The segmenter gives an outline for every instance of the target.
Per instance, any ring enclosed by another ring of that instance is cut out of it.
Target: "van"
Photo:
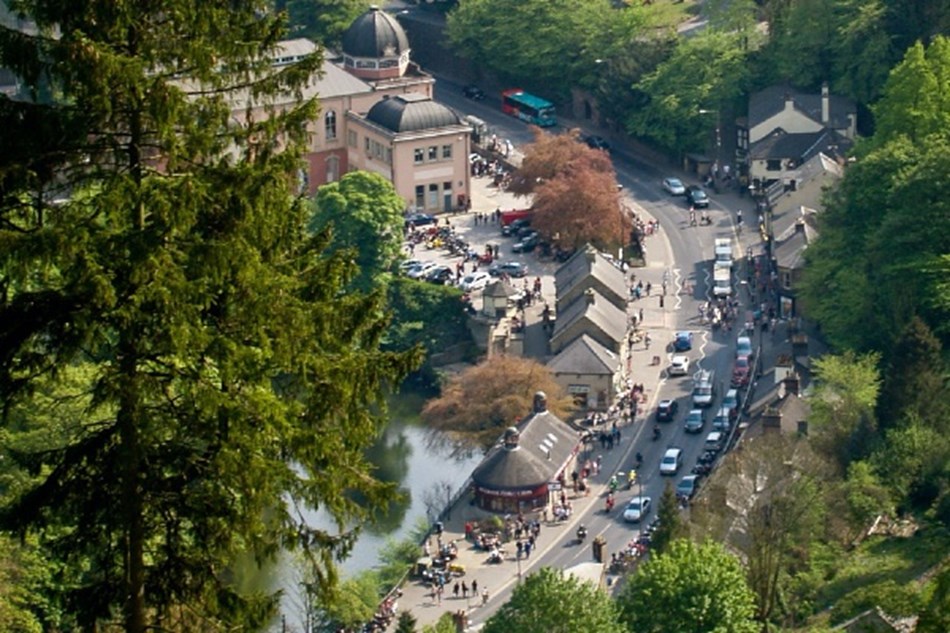
[[[682,464],[682,450],[678,448],[669,448],[665,453],[660,464],[660,475],[675,475],[678,471]]]
[[[716,238],[714,250],[715,258],[715,264],[717,265],[721,264],[728,268],[732,268],[732,241],[728,238]]]
[[[713,429],[716,431],[729,432],[731,425],[731,415],[730,408],[726,406],[721,406],[718,410],[713,421]]]
[[[724,434],[718,431],[712,431],[707,436],[704,443],[704,450],[717,452],[722,450],[724,441]]]
[[[703,408],[712,406],[715,396],[715,387],[714,372],[710,370],[701,370],[694,375],[694,385],[692,397],[693,406]]]

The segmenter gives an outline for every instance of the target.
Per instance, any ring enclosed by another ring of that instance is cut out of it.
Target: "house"
[[[848,633],[913,633],[917,627],[918,616],[899,618],[890,617],[878,607],[874,607],[837,626],[833,630]]]
[[[620,379],[622,368],[620,356],[606,348],[587,334],[582,334],[546,364],[553,375],[555,380],[567,393],[572,395],[576,406],[580,409],[595,409],[602,410],[607,408],[621,388]]]
[[[564,312],[558,314],[556,324],[550,340],[551,353],[557,354],[568,347],[574,340],[585,334],[613,353],[621,356],[625,347],[623,343],[626,336],[626,313],[594,289],[588,289],[582,298],[575,301],[566,308]]]
[[[790,87],[772,86],[750,96],[747,128],[739,137],[747,137],[748,147],[739,148],[747,151],[749,177],[755,190],[762,191],[771,183],[777,181],[789,188],[794,188],[798,180],[797,169],[819,153],[834,157],[843,157],[852,145],[856,136],[857,111],[854,102],[847,98],[831,95],[825,83],[819,95],[798,92]]]
[[[580,249],[557,269],[555,276],[556,305],[558,312],[565,311],[567,307],[580,298],[590,289],[596,290],[599,294],[619,308],[625,310],[627,301],[626,280],[624,273],[592,246],[588,244]]]

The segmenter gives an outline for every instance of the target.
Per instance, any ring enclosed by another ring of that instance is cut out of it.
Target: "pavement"
[[[524,517],[529,520],[540,520],[542,525],[536,548],[529,559],[516,560],[512,543],[507,545],[507,556],[502,564],[488,564],[487,554],[465,540],[465,523],[496,516],[475,506],[470,491],[463,494],[443,515],[442,544],[455,542],[458,548],[456,563],[464,567],[466,573],[456,580],[470,585],[476,580],[480,592],[488,590],[488,600],[483,605],[483,596],[454,596],[454,580],[446,585],[441,596],[434,595],[431,586],[411,577],[401,588],[403,594],[398,600],[398,609],[412,611],[420,627],[436,622],[445,613],[464,612],[470,630],[474,630],[505,601],[520,577],[535,570],[535,564],[551,549],[564,547],[566,540],[573,539],[581,517],[594,505],[601,504],[611,469],[606,469],[591,479],[592,491],[589,496],[568,494],[574,508],[572,518],[562,522],[544,521],[540,514]],[[441,222],[446,218],[476,251],[482,252],[486,243],[500,244],[502,260],[515,260],[527,264],[529,284],[536,275],[542,279],[542,300],[526,309],[527,332],[525,342],[526,355],[544,361],[548,359],[547,338],[541,331],[541,314],[545,301],[553,308],[555,303],[554,273],[559,265],[553,261],[541,261],[535,253],[513,254],[510,249],[514,239],[501,237],[499,224],[475,222],[476,214],[489,214],[499,208],[503,210],[528,207],[526,200],[492,186],[488,178],[472,178],[472,209],[465,213],[439,215]],[[646,400],[632,424],[638,425],[656,403],[656,387],[666,364],[653,365],[654,355],[663,355],[664,342],[672,335],[662,332],[668,329],[669,313],[676,303],[676,295],[685,290],[679,280],[670,278],[669,271],[672,265],[672,251],[662,229],[659,233],[645,238],[646,266],[630,270],[638,279],[654,287],[653,295],[629,303],[628,316],[643,313],[642,329],[650,333],[656,343],[651,351],[643,342],[632,347],[627,367],[629,380],[646,386]],[[417,247],[412,257],[453,266],[459,259],[444,251]],[[627,204],[636,210],[644,223],[654,219],[646,211],[636,208],[635,200],[627,199]],[[430,536],[430,552],[437,552],[438,538],[434,534]],[[661,307],[660,295],[664,280],[667,280],[667,294]],[[589,538],[581,545],[591,548]]]

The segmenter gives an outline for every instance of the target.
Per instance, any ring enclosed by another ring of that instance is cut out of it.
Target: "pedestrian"
[[[459,598],[460,589],[460,585],[458,581],[457,580],[454,584],[453,589],[453,593],[455,598]]]
[[[437,601],[440,606],[442,602],[443,587],[441,584],[437,589]]]
[[[487,588],[485,588],[482,593],[482,605],[486,605],[489,599],[489,592]]]
[[[531,541],[528,541],[524,546],[524,555],[526,559],[529,558],[532,547]]]
[[[478,593],[478,584],[476,579],[473,579],[472,582],[471,587],[473,595],[477,595]]]
[[[645,287],[645,292],[646,296],[650,296],[651,292],[652,284],[648,281]]]
[[[642,308],[640,308],[639,311],[638,322],[641,326],[644,322],[644,313]]]
[[[463,597],[463,598],[467,598],[468,592],[468,587],[467,583],[463,580],[461,584],[461,589]]]

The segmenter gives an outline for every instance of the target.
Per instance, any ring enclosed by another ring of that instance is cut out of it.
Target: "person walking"
[[[461,589],[463,598],[467,598],[468,592],[468,587],[467,583],[463,580],[461,584]]]
[[[473,579],[472,582],[471,587],[473,595],[477,595],[478,593],[478,584],[476,579]]]
[[[489,599],[489,592],[487,588],[485,588],[482,593],[482,606],[486,605]]]
[[[453,589],[453,594],[455,598],[458,598],[460,593],[460,585],[458,581],[457,580],[454,584]]]

